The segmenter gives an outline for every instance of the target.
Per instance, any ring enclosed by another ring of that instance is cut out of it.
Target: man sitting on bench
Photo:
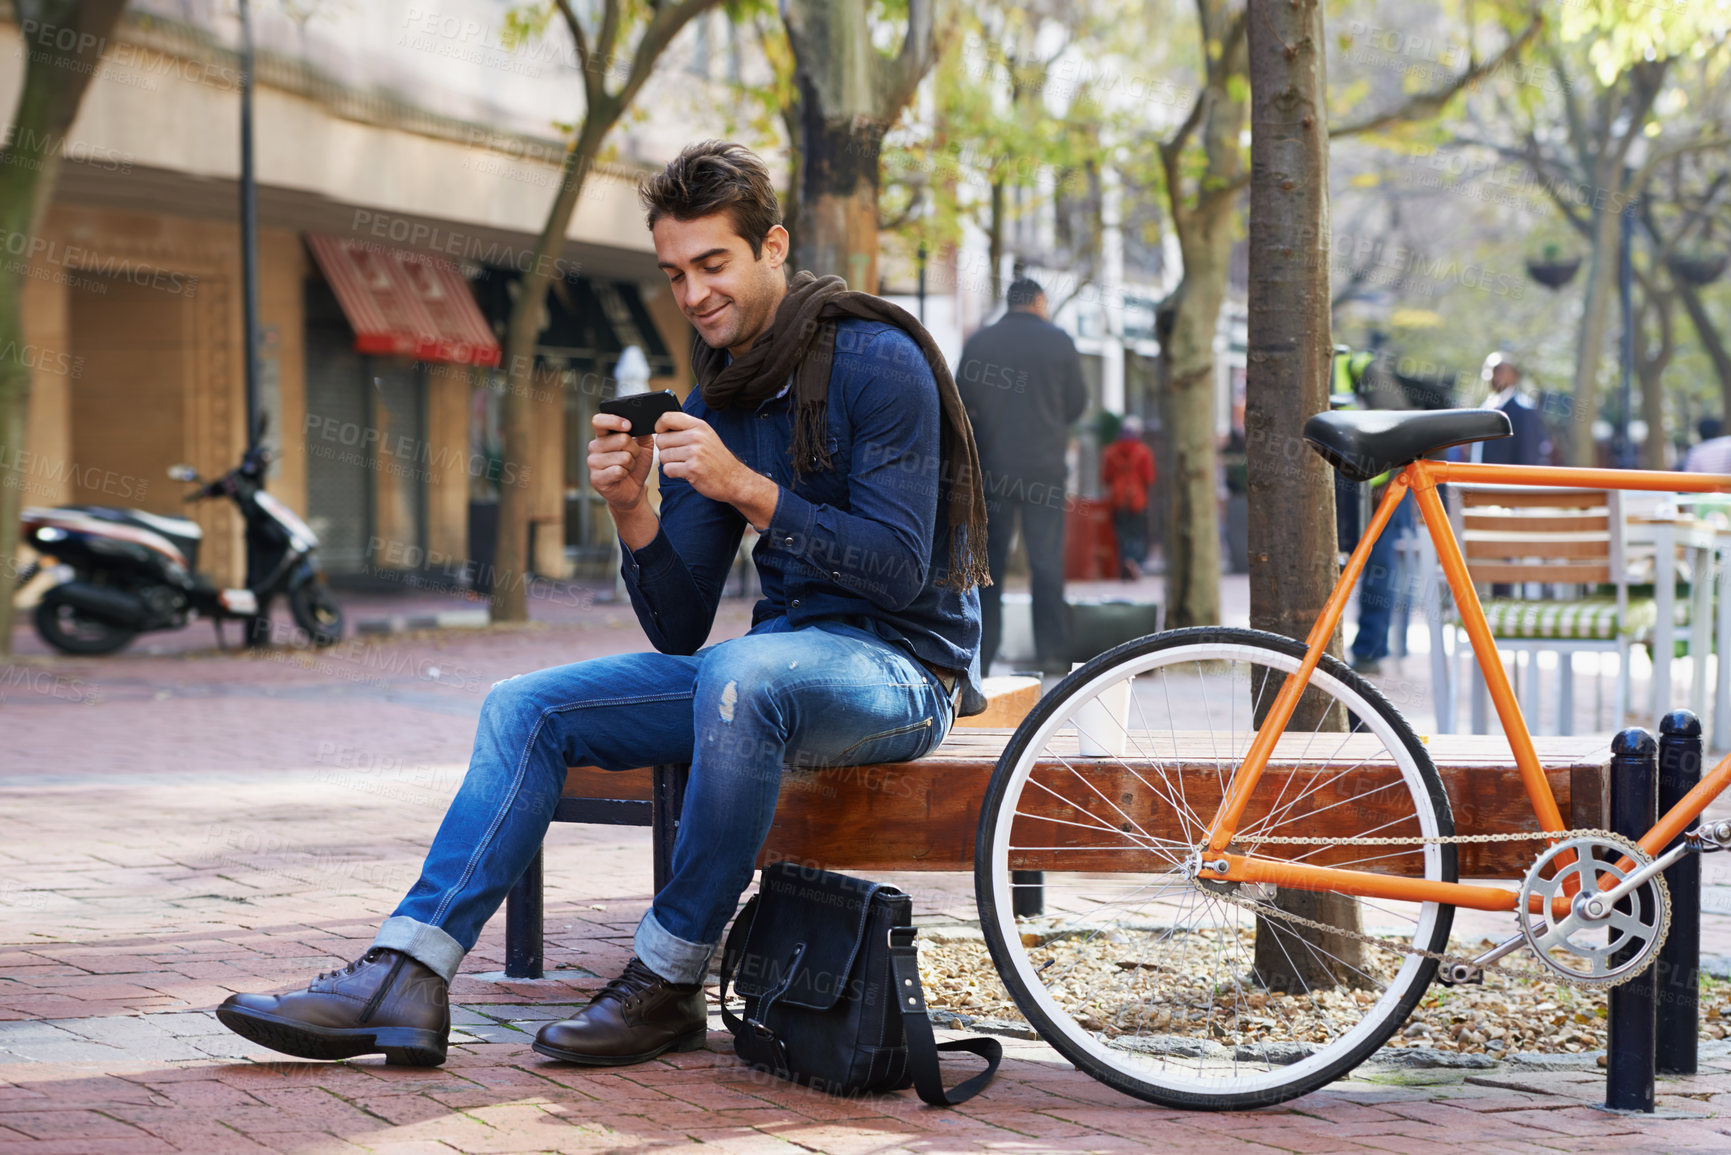
[[[688,761],[690,774],[669,878],[634,933],[635,958],[575,1017],[541,1029],[534,1050],[575,1064],[622,1065],[704,1045],[707,1017],[701,982],[771,826],[784,765],[852,765],[916,759],[943,741],[957,714],[983,709],[978,683],[979,585],[986,573],[983,488],[973,438],[955,385],[931,337],[905,312],[829,277],[784,273],[789,244],[768,169],[742,145],[711,141],[692,145],[641,189],[659,264],[703,343],[692,346],[696,385],[680,411],[661,415],[654,438],[630,438],[626,418],[599,413],[587,456],[592,482],[608,503],[623,543],[623,576],[641,625],[658,652],[610,656],[515,677],[494,685],[483,706],[468,772],[414,883],[363,957],[287,995],[232,995],[217,1011],[226,1026],[267,1047],[304,1058],[335,1059],[383,1052],[391,1063],[432,1066],[444,1061],[449,1027],[448,982],[542,842],[571,764],[616,770]],[[703,647],[746,522],[761,533],[754,554],[763,590],[748,635]],[[660,517],[645,498],[654,449],[661,454]]]

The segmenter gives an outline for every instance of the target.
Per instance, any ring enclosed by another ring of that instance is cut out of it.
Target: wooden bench
[[[986,785],[1012,729],[957,726],[938,749],[915,762],[804,771],[785,776],[778,808],[758,864],[784,859],[867,874],[897,871],[971,872],[978,816]],[[668,878],[687,768],[663,766],[619,773],[572,767],[554,820],[652,826],[655,889]],[[1438,735],[1427,746],[1445,784],[1460,833],[1528,831],[1539,829],[1505,741],[1497,736]],[[1534,739],[1551,787],[1569,827],[1607,828],[1609,745],[1601,738],[1575,736]],[[538,853],[507,901],[507,975],[539,978],[542,972],[542,860]],[[1346,835],[1379,826],[1368,791],[1396,774],[1391,764],[1371,761],[1333,778],[1307,802],[1322,816],[1333,799],[1354,798]],[[1526,870],[1535,842],[1462,845],[1459,859],[1461,877],[1514,877]],[[1195,808],[1220,794],[1216,766],[1207,756],[1182,762],[1186,797]],[[1117,774],[1132,788],[1129,771],[1110,760],[1098,760],[1100,794],[1073,799],[1085,807],[1114,808],[1111,778]],[[1278,746],[1257,797],[1274,798],[1282,775],[1306,772],[1296,759],[1283,760]],[[1163,832],[1147,810],[1126,813],[1154,836],[1182,837],[1181,831]],[[1036,839],[1039,845],[1061,845],[1083,827],[1054,822],[1052,840]],[[1095,869],[1124,870],[1122,849],[1105,848]],[[1017,870],[1037,871],[1052,863],[1030,852],[1011,862]],[[1121,791],[1120,805],[1149,804],[1146,788]],[[1071,870],[1077,862],[1073,848],[1064,861]],[[1028,808],[1043,791],[1023,795]],[[1054,814],[1066,803],[1050,798]],[[1395,826],[1380,833],[1409,833]]]

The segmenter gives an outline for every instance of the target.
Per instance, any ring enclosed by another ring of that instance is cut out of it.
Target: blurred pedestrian
[[[1489,385],[1490,394],[1481,407],[1506,413],[1510,420],[1514,435],[1508,438],[1473,443],[1474,460],[1484,463],[1530,465],[1542,464],[1548,456],[1544,425],[1539,409],[1521,390],[1522,373],[1518,365],[1504,353],[1496,352],[1487,357],[1480,375]]]
[[[1152,452],[1142,439],[1143,423],[1139,417],[1129,414],[1121,423],[1118,436],[1103,452],[1101,462],[1101,481],[1108,494],[1118,550],[1120,580],[1133,581],[1142,577],[1142,564],[1147,552],[1147,508],[1149,491],[1155,479],[1155,465]]]
[[[1017,278],[1006,292],[1007,313],[997,322],[975,333],[964,346],[956,377],[977,440],[986,493],[990,584],[980,588],[982,627],[980,671],[988,675],[1002,635],[1001,594],[1013,531],[1019,519],[1030,567],[1034,641],[1038,665],[1046,673],[1067,673],[1064,606],[1066,451],[1070,427],[1081,415],[1088,400],[1079,357],[1069,336],[1048,320],[1048,302],[1042,287],[1030,278]]]
[[[1513,432],[1509,438],[1472,443],[1472,461],[1491,464],[1538,465],[1548,460],[1550,452],[1539,408],[1521,391],[1522,372],[1514,361],[1499,351],[1487,356],[1480,377],[1489,384],[1490,393],[1481,407],[1505,413],[1509,418]],[[1515,586],[1505,583],[1492,583],[1491,597],[1511,597]]]
[[[1400,536],[1413,532],[1414,499],[1407,493],[1371,549],[1357,589],[1358,623],[1350,651],[1354,671],[1374,676],[1382,672],[1381,661],[1390,655],[1389,630],[1397,595],[1397,543]],[[1338,544],[1342,553],[1349,553],[1357,546],[1367,519],[1362,514],[1378,506],[1394,473],[1391,469],[1365,482],[1368,495],[1356,484],[1336,474],[1336,487]],[[1338,409],[1367,409],[1369,374],[1375,362],[1373,354],[1336,345],[1332,364],[1331,407]]]
[[[1681,467],[1684,471],[1721,474],[1731,474],[1731,436],[1723,435],[1723,425],[1719,419],[1710,416],[1701,418],[1698,424],[1701,439],[1685,456]]]

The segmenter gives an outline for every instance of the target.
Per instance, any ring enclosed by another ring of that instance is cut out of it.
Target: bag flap
[[[869,924],[872,899],[879,894],[902,896],[897,888],[853,877],[779,861],[763,868],[757,909],[740,956],[733,987],[743,996],[756,999],[786,987],[776,997],[776,1003],[816,1010],[831,1009],[844,994],[859,994],[853,972]]]

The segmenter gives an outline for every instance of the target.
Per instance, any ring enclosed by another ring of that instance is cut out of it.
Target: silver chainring
[[[1541,854],[1527,873],[1520,888],[1517,908],[1523,934],[1535,960],[1571,983],[1600,988],[1618,985],[1640,975],[1653,961],[1669,930],[1670,898],[1662,875],[1655,875],[1636,888],[1603,917],[1592,917],[1585,904],[1586,897],[1616,887],[1631,871],[1622,870],[1617,863],[1627,856],[1638,868],[1651,862],[1650,857],[1629,839],[1600,831],[1557,843]],[[1566,913],[1558,914],[1557,899],[1568,903]],[[1563,951],[1563,958],[1552,957],[1551,951]],[[1535,898],[1541,913],[1532,913]]]

